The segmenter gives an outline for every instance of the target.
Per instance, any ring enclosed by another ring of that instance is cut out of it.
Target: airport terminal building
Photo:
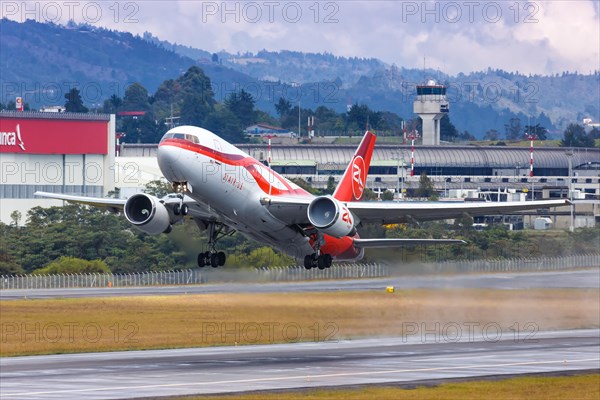
[[[7,223],[14,222],[10,215],[15,211],[21,212],[22,217],[19,223],[24,224],[27,211],[34,206],[62,205],[60,201],[37,198],[32,195],[37,191],[42,191],[103,197],[115,188],[114,172],[115,162],[115,116],[106,114],[90,114],[2,111],[0,117],[0,221]]]

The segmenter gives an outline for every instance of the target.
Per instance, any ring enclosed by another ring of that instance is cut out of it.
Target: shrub
[[[88,260],[72,257],[67,257],[63,256],[51,262],[44,267],[33,271],[33,274],[41,275],[62,274],[72,274],[95,273],[110,273],[109,267],[101,260]]]

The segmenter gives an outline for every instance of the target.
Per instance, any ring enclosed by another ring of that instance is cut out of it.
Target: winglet
[[[368,172],[375,143],[376,137],[372,132],[367,131],[354,155],[333,195],[334,198],[340,201],[356,201],[360,200],[364,192]]]

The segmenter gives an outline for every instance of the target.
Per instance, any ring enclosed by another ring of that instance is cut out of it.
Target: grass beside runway
[[[388,387],[369,387],[351,390],[346,389],[320,390],[306,390],[290,392],[264,393],[223,396],[180,397],[169,399],[201,400],[203,399],[220,400],[305,400],[329,399],[350,400],[392,400],[401,399],[406,400],[431,399],[484,400],[482,399],[500,400],[540,399],[549,400],[561,400],[565,399],[582,400],[598,400],[600,396],[600,374],[588,374],[568,377],[522,377],[495,381],[479,381],[452,383],[444,383],[434,387],[420,387],[408,389]]]
[[[523,340],[534,338],[538,331],[563,329],[596,328],[600,327],[600,291],[596,289],[542,289],[520,290],[456,289],[433,290],[429,289],[405,290],[388,293],[381,291],[349,292],[226,294],[101,298],[0,301],[0,356],[193,347],[223,345],[242,345],[334,340],[380,336],[398,336],[435,341],[516,339]]]

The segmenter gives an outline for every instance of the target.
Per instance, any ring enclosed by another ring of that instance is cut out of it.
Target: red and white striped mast
[[[268,137],[268,149],[267,162],[270,167],[271,161],[271,134],[269,134]]]
[[[413,130],[409,135],[408,138],[411,139],[411,176],[414,176],[414,168],[415,160],[414,155],[415,149],[414,145],[415,141],[419,136],[416,131]]]
[[[537,138],[538,137],[534,134],[529,134],[526,136],[529,141],[530,139],[530,172],[529,176],[532,177],[534,176],[533,169],[534,162],[533,153],[534,147],[534,142]]]

